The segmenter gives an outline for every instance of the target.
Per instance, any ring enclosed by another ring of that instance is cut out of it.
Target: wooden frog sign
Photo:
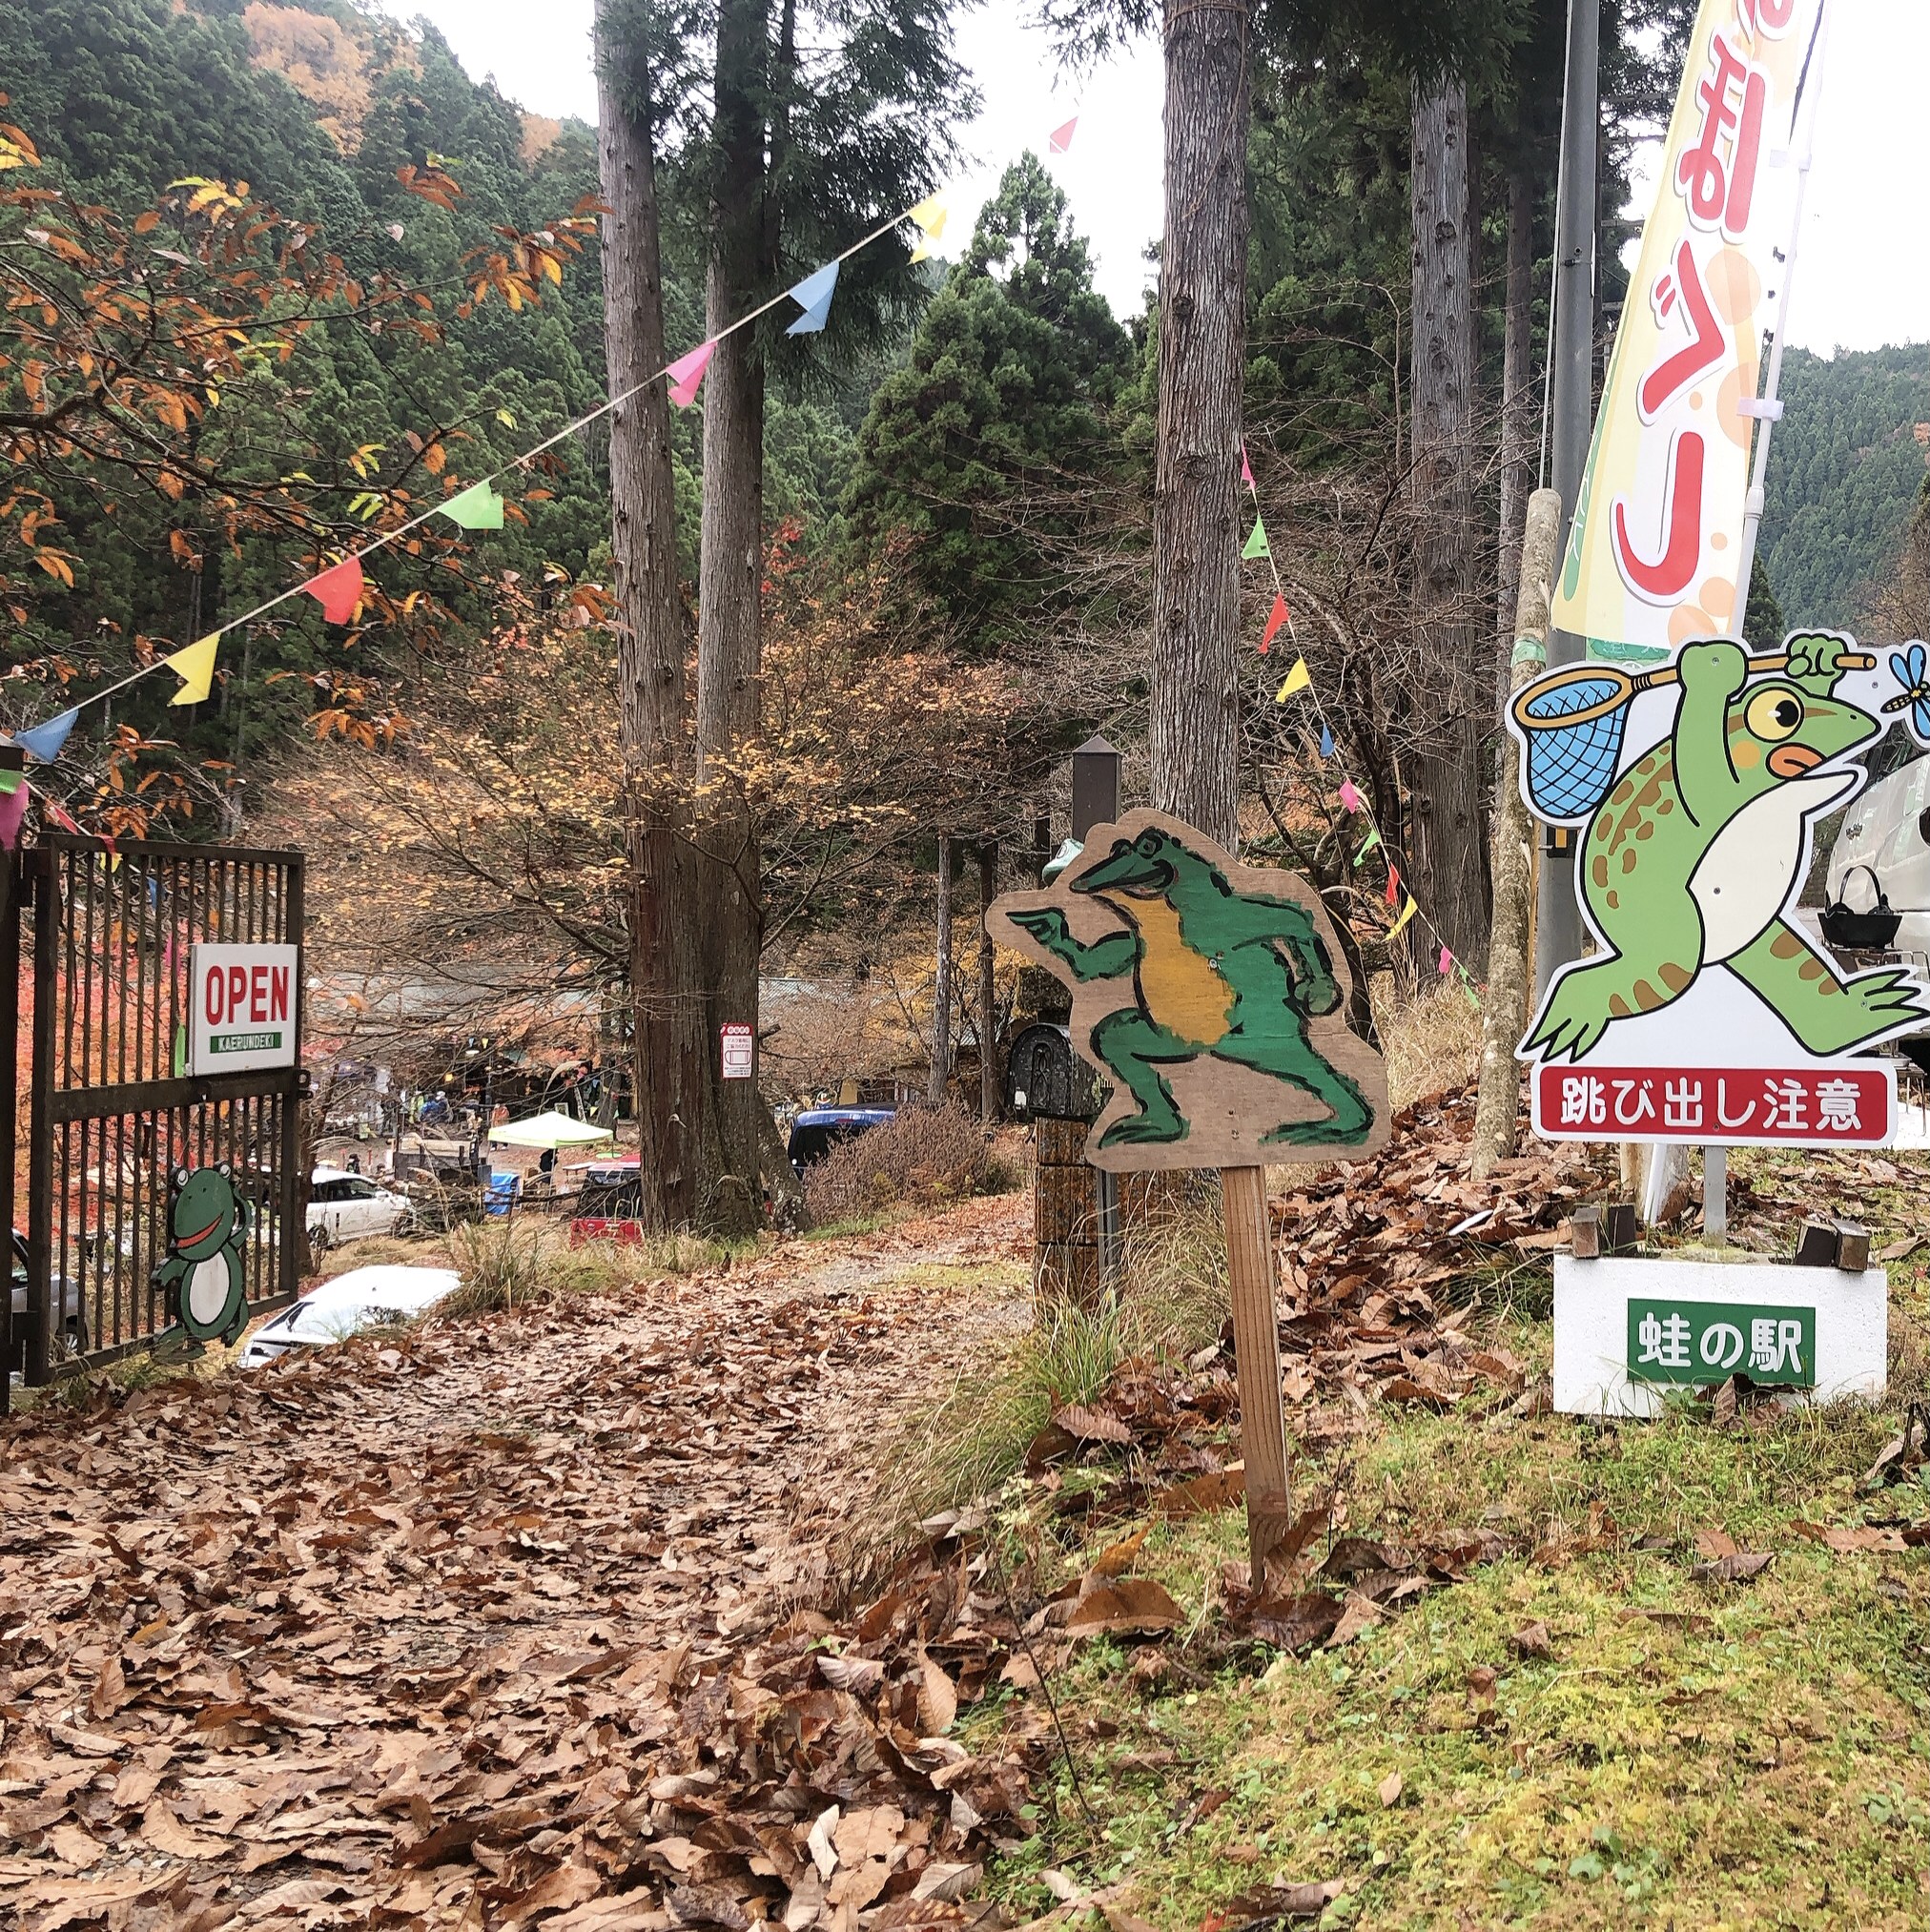
[[[987,915],[992,935],[1051,971],[1073,991],[1072,1042],[1110,1083],[1113,1095],[1087,1140],[1087,1159],[1114,1171],[1256,1166],[1365,1157],[1386,1144],[1389,1128],[1385,1075],[1379,1056],[1349,1031],[1343,1017],[1351,982],[1317,893],[1288,871],[1242,867],[1194,829],[1156,812],[1137,811],[1089,832],[1081,855],[1046,890],[1002,895]]]

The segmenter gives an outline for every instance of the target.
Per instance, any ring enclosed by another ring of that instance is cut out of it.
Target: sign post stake
[[[1283,1408],[1272,1243],[1265,1198],[1265,1169],[1256,1166],[1223,1167],[1222,1179],[1244,1467],[1252,1587],[1263,1589],[1266,1557],[1286,1534],[1291,1519],[1290,1474]]]

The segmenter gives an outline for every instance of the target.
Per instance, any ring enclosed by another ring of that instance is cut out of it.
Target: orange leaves
[[[10,123],[0,122],[0,173],[26,167],[40,166],[40,157],[33,142],[20,128]],[[8,96],[0,92],[0,107],[8,104]]]
[[[464,192],[459,182],[441,168],[432,165],[420,168],[411,163],[399,168],[395,176],[404,191],[437,206],[452,212]]]

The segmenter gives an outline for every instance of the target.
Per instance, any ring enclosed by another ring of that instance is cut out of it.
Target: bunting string
[[[465,531],[501,530],[504,520],[504,500],[495,486],[657,382],[668,379],[670,399],[682,408],[692,404],[717,345],[790,300],[803,310],[786,332],[796,337],[824,329],[842,263],[911,220],[924,236],[914,261],[924,258],[946,224],[947,209],[935,195],[877,225],[802,280],[772,297],[652,375],[613,395],[455,494],[425,508],[319,571],[220,625],[181,649],[140,667],[66,711],[14,734],[12,742],[45,764],[56,759],[81,711],[168,668],[183,681],[171,705],[182,706],[204,702],[211,693],[220,640],[306,593],[319,602],[327,623],[350,623],[363,599],[363,563],[441,515]]]
[[[1242,482],[1252,499],[1255,522],[1242,552],[1242,560],[1266,562],[1275,595],[1258,650],[1266,655],[1283,627],[1295,652],[1294,662],[1276,694],[1276,704],[1301,694],[1309,700],[1321,729],[1320,754],[1323,763],[1337,755],[1338,739],[1300,646],[1283,581],[1265,528],[1258,489],[1244,442],[1241,447]],[[1478,1009],[1480,995],[1472,978],[1405,883],[1399,859],[1386,840],[1363,791],[1344,771],[1336,796],[1345,812],[1365,820],[1365,834],[1351,862],[1355,872],[1377,847],[1387,869],[1385,904],[1402,907],[1384,936],[1389,945],[1415,919],[1438,949],[1438,969],[1443,979],[1455,976]]]

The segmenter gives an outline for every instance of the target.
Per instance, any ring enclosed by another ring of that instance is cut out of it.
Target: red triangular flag
[[[300,586],[320,603],[325,620],[330,624],[345,625],[351,622],[363,595],[364,580],[359,558],[351,555]]]
[[[1390,907],[1397,902],[1399,893],[1400,877],[1398,869],[1390,866],[1386,896],[1386,901]]]
[[[1277,592],[1263,633],[1261,648],[1266,650],[1280,628],[1289,621],[1289,611],[1283,595]]]
[[[1063,154],[1068,152],[1078,122],[1077,115],[1050,134],[1049,146],[1051,153]]]

